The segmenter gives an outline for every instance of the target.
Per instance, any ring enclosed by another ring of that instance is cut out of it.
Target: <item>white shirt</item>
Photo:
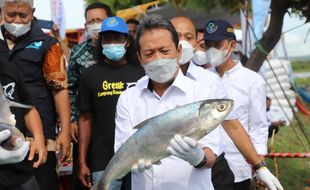
[[[136,130],[132,128],[139,123],[149,118],[183,105],[197,101],[214,98],[215,96],[213,92],[204,90],[204,88],[192,80],[184,76],[180,69],[178,74],[172,85],[167,89],[161,97],[148,89],[149,79],[146,75],[138,81],[135,87],[130,88],[123,92],[119,98],[117,106],[116,116],[115,143],[115,150],[117,150]],[[132,189],[137,190],[193,190],[214,190],[211,180],[211,170],[206,168],[200,169],[196,169],[187,162],[174,156],[170,156],[161,160],[161,165],[153,165],[151,169],[147,170],[143,173],[132,173]],[[215,134],[210,133],[200,140],[198,142],[200,147],[208,147],[216,154],[218,153],[219,139],[219,133]],[[209,146],[207,139],[212,138],[214,139],[213,143]]]
[[[290,122],[289,121],[279,106],[271,106],[269,110],[267,112],[267,118],[268,126],[270,126],[272,122],[279,121],[286,121],[285,127],[286,126],[288,126]]]
[[[224,86],[220,77],[216,74],[201,67],[196,65],[191,61],[187,70],[186,76],[199,83],[205,87],[205,90],[214,92],[218,99],[221,99],[228,98],[227,92]],[[226,133],[222,127],[221,125],[217,128],[221,134],[220,141],[219,155],[224,152],[226,148],[225,140],[223,139],[227,137],[223,135]],[[233,111],[224,119],[227,120],[236,119],[236,117]]]
[[[225,72],[222,78],[223,83],[228,93],[228,97],[234,100],[234,112],[248,134],[258,154],[267,154],[268,129],[266,111],[266,84],[263,78],[258,74],[242,66],[239,61],[233,68]],[[238,150],[228,135],[225,139],[227,147],[225,156],[228,161],[229,165],[233,172],[235,177],[235,182],[243,181],[252,177],[252,169]],[[212,70],[216,72],[214,68]]]

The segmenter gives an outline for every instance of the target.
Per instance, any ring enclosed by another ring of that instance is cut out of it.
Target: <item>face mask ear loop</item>
[[[228,50],[229,50],[232,40],[231,42],[230,40],[229,45],[225,52],[225,57],[224,62],[228,61],[227,60],[231,55],[232,51],[229,52]]]

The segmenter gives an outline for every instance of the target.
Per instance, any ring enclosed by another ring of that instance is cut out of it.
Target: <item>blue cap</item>
[[[205,27],[204,40],[217,41],[221,41],[230,38],[236,39],[236,35],[235,37],[233,26],[229,23],[223,20],[211,20],[209,21],[208,21]]]
[[[126,23],[122,18],[114,16],[115,17],[107,17],[102,23],[102,24],[101,28],[100,33],[108,31],[113,31],[126,34],[130,34],[128,32],[128,27]]]

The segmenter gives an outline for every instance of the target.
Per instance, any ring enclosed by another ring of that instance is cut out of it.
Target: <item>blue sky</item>
[[[304,56],[310,56],[310,33],[306,40],[306,35],[310,27],[310,22],[301,27],[289,32],[284,35],[285,40],[285,44],[289,57]],[[67,29],[83,28],[85,20],[84,17],[84,0],[63,0],[65,8],[66,24]],[[43,19],[50,20],[50,0],[34,0],[36,9],[35,14],[38,18]],[[284,23],[282,31],[286,31],[302,24],[305,22],[305,19],[301,19],[295,15],[289,16],[287,13],[285,16]],[[284,55],[280,47],[278,51],[280,57]]]

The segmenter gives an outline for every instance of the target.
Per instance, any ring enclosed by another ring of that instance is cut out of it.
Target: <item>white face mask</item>
[[[216,48],[212,47],[205,52],[206,53],[207,61],[210,64],[216,67],[224,63],[229,57],[231,53],[232,52],[228,52],[229,47],[225,50],[220,50]]]
[[[177,59],[160,58],[155,60],[154,60],[147,63],[148,64],[143,65],[146,75],[152,80],[158,83],[165,83],[171,80],[175,75],[179,67],[177,61]]]
[[[199,50],[197,51],[196,51],[192,59],[195,64],[201,66],[207,64],[208,62],[206,54],[206,52]]]
[[[192,45],[188,42],[184,40],[180,40],[182,41],[179,41],[179,45],[180,43],[182,47],[182,52],[181,57],[178,64],[183,65],[189,62],[192,58],[194,54],[194,50],[195,50]]]
[[[87,39],[89,39],[93,37],[99,33],[101,29],[101,23],[96,23],[92,24],[87,24]]]
[[[31,21],[26,24],[22,24],[10,23],[4,22],[4,26],[7,31],[12,35],[16,37],[19,37],[23,35],[29,31],[31,27]]]

